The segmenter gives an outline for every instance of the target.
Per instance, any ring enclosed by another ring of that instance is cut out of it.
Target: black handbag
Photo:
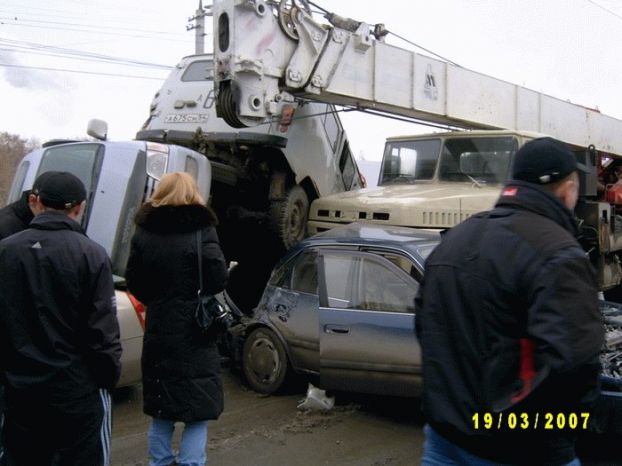
[[[231,313],[228,310],[214,295],[202,295],[203,274],[202,269],[201,240],[201,230],[196,232],[199,279],[199,287],[197,293],[198,301],[195,313],[195,319],[197,327],[202,334],[214,337],[228,329],[232,319]]]

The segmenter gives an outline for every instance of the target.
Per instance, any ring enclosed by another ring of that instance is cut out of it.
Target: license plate
[[[208,121],[208,114],[170,114],[166,115],[164,121],[167,123],[203,123]]]

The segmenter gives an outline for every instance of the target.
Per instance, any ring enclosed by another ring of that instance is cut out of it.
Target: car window
[[[419,284],[412,278],[403,273],[389,262],[372,256],[362,257],[358,297],[357,308],[365,310],[410,313],[414,313],[414,300]]]
[[[274,272],[270,281],[270,285],[290,290],[304,293],[317,294],[318,290],[317,259],[317,252],[314,250],[306,250],[290,260]]]
[[[327,297],[327,303],[329,307],[345,309],[353,308],[354,300],[354,294],[355,274],[360,262],[360,257],[355,255],[336,253],[332,253],[323,257],[324,269]]]
[[[381,250],[377,250],[372,248],[369,251],[386,259],[412,277],[417,278],[420,276],[413,262],[407,257],[403,255],[397,253],[389,252]]]
[[[418,289],[418,282],[404,269],[412,267],[412,263],[404,257],[398,254],[386,253],[388,257],[382,257],[376,253],[344,252],[331,251],[323,253],[324,278],[326,289],[326,305],[333,308],[408,313],[414,313],[414,299]]]
[[[318,292],[317,253],[311,250],[312,251],[307,251],[300,255],[293,265],[291,272],[291,289],[302,293],[317,294]]]

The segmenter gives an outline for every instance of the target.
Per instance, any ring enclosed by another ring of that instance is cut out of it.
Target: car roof
[[[406,250],[415,256],[420,256],[419,251],[422,247],[430,245],[435,246],[440,240],[440,232],[438,231],[359,222],[341,225],[303,240],[291,250],[289,256],[298,253],[301,249],[316,246],[323,246],[332,244],[370,246],[380,246]]]

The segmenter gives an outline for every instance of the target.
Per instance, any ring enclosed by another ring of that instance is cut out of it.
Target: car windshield
[[[382,176],[379,184],[384,185],[414,182],[418,180],[431,180],[434,176],[440,151],[441,139],[428,139],[426,140],[402,141],[387,142],[383,159]]]
[[[515,138],[509,137],[466,137],[464,138],[454,138],[445,140],[441,154],[441,160],[439,170],[439,180],[444,181],[456,181],[461,182],[466,181],[495,184],[502,183],[507,180],[512,156],[517,148],[517,142]]]

